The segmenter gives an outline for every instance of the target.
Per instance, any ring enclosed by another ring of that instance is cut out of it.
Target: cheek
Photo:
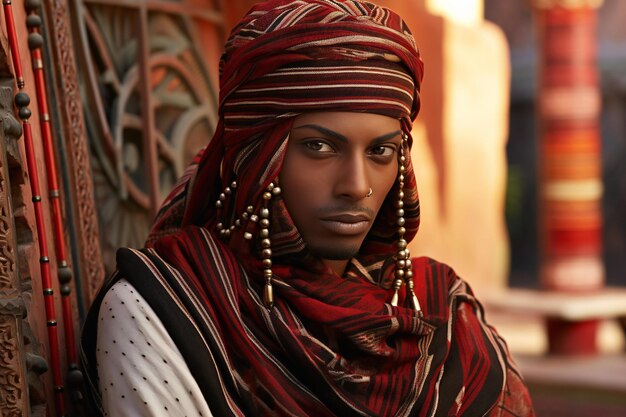
[[[302,181],[305,179],[287,175],[279,179],[282,192],[281,194],[287,208],[293,217],[306,208],[308,204],[311,194],[314,192],[307,181]]]
[[[388,194],[391,190],[396,182],[397,178],[397,166],[393,165],[395,166],[389,167],[382,172],[379,172],[373,176],[374,180],[372,185],[373,195],[372,197],[376,196],[375,200],[379,209],[382,205]]]
[[[292,218],[297,224],[300,218],[307,217],[307,210],[311,208],[312,202],[319,193],[319,181],[315,181],[316,175],[304,175],[305,172],[309,172],[306,167],[302,166],[301,162],[286,158],[279,176],[279,183],[282,190],[282,196],[284,203]]]

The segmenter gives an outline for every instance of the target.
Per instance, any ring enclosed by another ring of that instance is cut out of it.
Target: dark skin
[[[397,176],[402,131],[398,120],[386,116],[368,113],[338,112],[314,112],[301,115],[295,118],[290,134],[289,142],[279,179],[285,204],[295,224],[312,254],[322,259],[325,265],[342,276],[350,259],[357,254]],[[371,187],[372,195],[368,196]]]

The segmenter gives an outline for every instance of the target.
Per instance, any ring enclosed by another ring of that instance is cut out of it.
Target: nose
[[[338,170],[335,186],[335,195],[341,198],[353,200],[361,200],[367,196],[371,185],[369,180],[369,176],[367,170],[367,162],[365,156],[357,155],[352,155],[341,162],[341,169]]]

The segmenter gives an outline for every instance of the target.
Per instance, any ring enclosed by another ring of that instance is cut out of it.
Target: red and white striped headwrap
[[[282,118],[313,110],[349,110],[375,112],[411,122],[415,117],[419,108],[419,90],[423,69],[413,38],[404,22],[395,13],[367,2],[323,0],[305,1],[266,1],[255,6],[232,32],[221,61],[221,86],[220,103],[227,130],[254,125],[273,118]]]

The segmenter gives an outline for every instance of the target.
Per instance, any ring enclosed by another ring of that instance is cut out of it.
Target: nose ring
[[[370,186],[369,191],[366,196],[366,197],[370,197],[373,193],[373,191],[371,187]]]

